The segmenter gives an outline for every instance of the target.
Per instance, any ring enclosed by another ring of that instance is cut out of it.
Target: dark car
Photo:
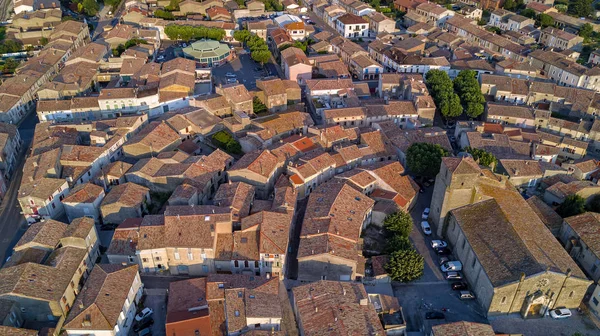
[[[150,317],[145,319],[144,319],[136,324],[133,329],[134,332],[137,332],[144,329],[149,327],[153,325],[154,322],[152,318]]]
[[[446,248],[448,247],[442,247],[444,248],[439,248],[435,249],[436,253],[439,255],[450,255],[451,253],[450,249]]]
[[[454,282],[456,283],[452,283],[452,289],[455,290],[466,290],[468,287],[467,283],[463,282]]]
[[[426,313],[425,318],[429,320],[434,320],[445,319],[445,315],[443,313],[435,311],[431,311]]]

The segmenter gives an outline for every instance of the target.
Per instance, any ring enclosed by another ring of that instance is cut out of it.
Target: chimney
[[[364,299],[360,299],[360,305],[363,306],[367,306],[368,304],[368,299],[366,298],[362,298]]]

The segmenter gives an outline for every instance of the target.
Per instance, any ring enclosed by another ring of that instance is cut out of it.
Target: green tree
[[[238,154],[238,155],[243,153],[242,150],[240,143],[237,141],[234,140],[230,141],[226,144],[225,149],[228,152],[234,154]]]
[[[587,204],[586,207],[587,210],[590,211],[598,213],[600,213],[600,195],[594,195]]]
[[[437,107],[444,118],[449,119],[457,117],[462,114],[462,108],[460,104],[460,98],[454,93],[453,82],[445,71],[435,69],[428,71],[425,77],[426,79],[427,86],[433,99]]]
[[[569,12],[579,17],[586,17],[590,15],[592,11],[592,6],[593,0],[573,0],[569,5]]]
[[[267,108],[265,104],[261,102],[259,98],[258,97],[254,97],[253,100],[253,112],[256,114],[260,114],[266,112],[267,112]]]
[[[112,52],[113,56],[118,57],[127,49],[125,47],[122,43],[115,48],[112,49]]]
[[[251,34],[248,30],[244,29],[242,30],[235,30],[233,34],[234,39],[239,42],[244,43],[250,38]]]
[[[175,17],[171,12],[159,9],[158,9],[154,11],[153,14],[156,18],[161,18],[167,20],[175,20]]]
[[[39,41],[40,45],[44,46],[49,42],[48,38],[44,37],[41,37]]]
[[[0,68],[3,74],[10,74],[14,73],[15,69],[19,66],[20,62],[19,61],[14,59],[15,58],[7,58],[5,61],[5,62]]]
[[[566,197],[565,201],[561,204],[559,206],[556,211],[560,216],[564,218],[577,215],[585,212],[585,199],[577,194],[573,194]]]
[[[165,6],[165,10],[170,11],[178,11],[179,9],[179,0],[170,0],[169,5]]]
[[[453,82],[454,90],[458,95],[467,115],[472,118],[476,118],[483,113],[484,109],[485,98],[481,92],[481,89],[478,81],[476,77],[477,73],[472,70],[461,70]]]
[[[148,44],[148,42],[146,40],[138,38],[132,38],[125,43],[124,48],[127,49],[132,48],[130,47],[136,46],[142,44]]]
[[[406,237],[399,235],[393,235],[392,237],[386,240],[386,244],[384,250],[385,254],[391,254],[396,251],[404,250],[408,250],[413,248],[413,246],[408,237]]]
[[[585,23],[580,29],[579,32],[579,36],[585,38],[583,39],[587,42],[594,32],[593,30],[593,26],[589,23]]]
[[[386,216],[384,220],[384,225],[385,229],[394,234],[403,237],[408,237],[413,227],[413,223],[411,215],[401,210],[394,213]]]
[[[469,147],[465,147],[464,151],[472,155],[475,161],[479,160],[479,164],[486,166],[491,167],[495,166],[497,162],[497,158],[491,153],[482,149],[475,148]]]
[[[22,43],[19,42],[14,40],[6,39],[7,40],[0,41],[0,54],[8,53],[12,53],[21,51],[23,47]]]
[[[269,50],[258,50],[251,53],[251,58],[255,61],[260,63],[263,64],[269,61],[271,54]]]
[[[538,17],[538,21],[539,25],[543,28],[554,25],[554,20],[550,15],[542,13]]]
[[[98,11],[99,7],[98,3],[94,0],[83,0],[82,4],[81,2],[82,8],[88,16],[95,16]]]
[[[536,13],[533,9],[529,8],[526,8],[520,12],[520,15],[533,19],[535,19],[536,15]]]
[[[517,7],[517,3],[513,0],[506,0],[503,7],[506,10],[512,11]]]
[[[121,1],[122,0],[104,0],[104,4],[107,6],[110,6],[112,11],[114,12],[117,8]]]
[[[444,148],[437,144],[423,143],[415,143],[409,147],[407,151],[406,158],[407,166],[414,174],[426,177],[435,177],[439,171],[441,165],[442,157],[449,155],[449,152]]]
[[[389,273],[393,281],[408,282],[418,279],[423,275],[424,267],[424,258],[413,249],[407,250],[400,250],[391,254],[388,262],[385,266],[386,271]]]

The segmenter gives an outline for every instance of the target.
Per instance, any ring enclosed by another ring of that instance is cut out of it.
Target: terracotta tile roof
[[[463,158],[447,157],[443,157],[442,162],[448,169],[451,173],[456,174],[477,174],[481,173],[481,169],[478,165],[472,158],[468,157]]]
[[[385,333],[374,307],[368,300],[368,296],[364,288],[361,284],[349,282],[325,281],[323,280],[292,288],[293,296],[297,310],[297,315],[304,335],[384,335]]]
[[[472,322],[460,321],[461,322],[456,322],[437,325],[432,327],[432,336],[493,336],[497,335],[494,331],[491,326],[487,324],[477,323]]]
[[[156,121],[151,123],[145,127],[137,134],[128,140],[124,146],[139,144],[143,144],[147,146],[152,146],[153,150],[157,152],[175,142],[180,140],[180,135],[165,123]]]
[[[516,178],[527,177],[534,177],[538,178],[543,176],[543,172],[537,160],[502,160],[502,159],[498,161],[510,177]]]
[[[231,182],[229,183],[225,183],[220,185],[213,199],[215,205],[226,207],[230,207],[236,210],[239,217],[234,219],[238,220],[249,215],[251,204],[254,198],[255,188],[247,183],[241,182]]]
[[[389,260],[389,256],[387,255],[381,255],[379,256],[375,256],[371,257],[372,266],[373,272],[373,276],[375,276],[386,275],[387,273],[384,268],[386,264],[387,264]]]
[[[109,193],[106,195],[101,204],[101,207],[111,204],[119,204],[123,206],[132,207],[142,204],[145,199],[145,196],[149,193],[149,189],[145,187],[131,182],[128,182],[120,185],[113,186]]]
[[[307,57],[304,52],[300,49],[295,47],[290,47],[281,51],[281,57],[289,67],[299,64],[311,65]]]
[[[64,233],[63,238],[71,238],[86,239],[90,232],[95,226],[94,219],[87,217],[80,217],[74,219],[69,225]]]
[[[256,151],[247,153],[238,161],[234,164],[230,171],[243,170],[247,169],[264,177],[269,178],[277,169],[280,166],[278,158],[272,154],[269,150],[264,150],[262,151]]]
[[[64,328],[71,330],[113,330],[117,324],[124,304],[129,295],[130,290],[138,273],[138,265],[127,266],[103,264],[98,264],[93,269],[83,288],[77,297],[65,321]]]
[[[5,336],[38,336],[40,335],[40,331],[31,329],[18,328],[7,326],[0,326],[0,335]]]
[[[29,227],[14,247],[15,251],[27,246],[24,245],[35,246],[39,246],[52,249],[56,247],[59,241],[63,236],[67,228],[67,225],[52,219],[49,219],[45,221],[32,224]]]
[[[364,217],[374,204],[373,200],[359,192],[347,184],[344,180],[338,179],[333,179],[317,187],[309,197],[307,208],[302,227],[302,236],[315,235],[326,233],[346,238],[351,241],[357,241],[359,237]]]
[[[33,182],[26,182],[21,184],[19,191],[19,198],[28,196],[36,198],[46,199],[56,192],[66,184],[66,180],[57,178],[42,178],[34,180]]]
[[[194,279],[190,279],[171,282],[169,285],[169,299],[167,309],[166,324],[199,317],[209,313],[208,303],[206,293],[206,278],[196,278]],[[197,311],[199,313],[193,313]]]
[[[599,165],[597,160],[591,159],[584,159],[584,160],[576,162],[574,165],[579,169],[580,169],[583,174],[588,173],[599,169]]]
[[[562,225],[563,219],[548,205],[540,198],[536,196],[533,196],[527,199],[527,203],[551,232],[559,232]]]
[[[259,237],[258,238],[258,247],[259,253],[272,254],[286,254],[288,243],[289,232],[292,220],[292,213],[284,212],[261,211],[245,218],[242,221],[242,230],[247,231],[258,226]]]
[[[570,195],[575,194],[587,188],[593,188],[600,191],[600,186],[595,184],[590,181],[574,181],[569,183],[558,182],[547,188],[546,191],[547,192],[558,197],[559,198],[563,199]]]
[[[347,13],[336,19],[341,22],[345,25],[362,24],[368,24],[368,22],[362,18],[353,14]]]
[[[118,255],[131,256],[136,254],[137,247],[140,229],[143,219],[141,218],[128,218],[120,224],[115,230],[111,241],[107,251],[107,255]]]

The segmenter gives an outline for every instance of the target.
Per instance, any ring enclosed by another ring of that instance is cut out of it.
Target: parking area
[[[231,83],[237,81],[237,83],[244,84],[248,90],[256,89],[256,80],[265,77],[276,75],[278,75],[270,63],[263,67],[258,63],[252,60],[249,53],[244,52],[237,55],[239,56],[232,61],[217,67],[214,67],[212,71],[213,81],[215,85]]]
[[[154,322],[150,328],[152,335],[165,335],[166,333],[165,325],[166,319],[167,293],[165,289],[144,289],[145,297],[143,304],[143,308],[147,307],[153,309],[153,320]],[[131,327],[129,335],[132,336],[136,336],[139,334],[132,329],[135,329]]]
[[[482,322],[488,322],[482,309],[476,300],[460,300],[458,291],[452,290],[450,281],[445,280],[444,274],[439,267],[439,256],[431,247],[431,241],[439,238],[434,235],[428,236],[424,235],[420,225],[423,210],[430,205],[434,185],[424,188],[424,192],[419,194],[417,202],[411,211],[411,215],[413,219],[413,229],[410,235],[410,239],[416,249],[424,258],[425,267],[424,274],[419,280],[406,284],[393,283],[394,294],[399,300],[405,316],[408,331],[416,331],[429,332],[432,326],[444,323],[461,321]],[[425,318],[426,312],[440,312],[444,313],[444,318],[437,320],[429,320]]]

